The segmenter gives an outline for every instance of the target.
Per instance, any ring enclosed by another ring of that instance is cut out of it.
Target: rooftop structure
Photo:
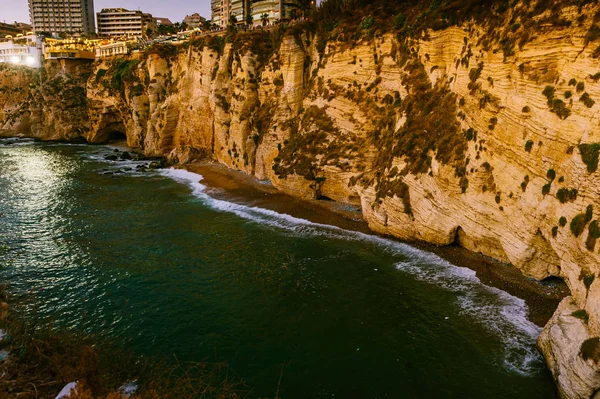
[[[41,37],[34,35],[29,35],[25,36],[20,34],[19,35],[11,39],[0,42],[0,64],[6,63],[10,64],[27,66],[34,68],[40,68],[42,65],[42,58],[44,45]]]
[[[169,26],[173,25],[172,21],[168,18],[159,17],[155,17],[155,18],[157,25],[165,25]]]
[[[98,34],[102,36],[127,36],[142,37],[151,36],[156,30],[156,22],[152,15],[144,13],[140,11],[131,11],[121,8],[113,8],[111,9],[105,9],[97,13]]]
[[[8,35],[15,36],[19,34],[23,34],[24,35],[33,30],[31,25],[16,22],[13,24],[9,24],[0,22],[0,38],[3,38]]]
[[[187,26],[188,28],[192,29],[199,28],[203,27],[205,22],[206,22],[206,18],[202,17],[198,13],[194,13],[194,14],[186,16],[183,21]]]
[[[94,20],[94,11],[93,0],[28,0],[29,6],[30,16],[34,32],[39,33],[46,32],[56,36],[62,33],[69,34],[89,34],[94,33],[95,29]]]

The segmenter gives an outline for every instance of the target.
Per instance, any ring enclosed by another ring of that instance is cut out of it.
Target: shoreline
[[[203,176],[201,183],[206,186],[209,193],[214,198],[267,209],[299,218],[305,219],[315,223],[326,224],[371,235],[378,235],[369,228],[367,223],[362,217],[362,211],[359,207],[328,200],[302,200],[283,193],[267,182],[260,181],[255,178],[240,171],[231,169],[217,162],[202,161],[175,166]],[[525,276],[515,267],[478,253],[456,246],[439,247],[421,242],[407,242],[410,246],[433,253],[456,266],[468,268],[474,271],[483,284],[502,290],[525,301],[529,310],[528,318],[541,328],[549,321],[561,300],[570,294],[566,283],[559,279],[540,281]],[[389,239],[402,242],[391,236],[381,236]]]

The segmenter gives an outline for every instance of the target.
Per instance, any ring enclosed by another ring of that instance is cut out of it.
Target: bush
[[[576,200],[578,195],[578,190],[576,189],[572,189],[570,190],[566,188],[562,188],[557,191],[556,196],[559,201],[563,204],[567,202],[572,201],[571,202]]]
[[[595,279],[595,275],[589,273],[582,276],[580,276],[580,278],[583,282],[586,288],[587,289],[589,290],[592,284]]]
[[[568,91],[565,91],[564,95],[566,99],[568,99],[572,97],[572,92],[570,90],[566,90]]]
[[[530,153],[533,147],[534,143],[532,140],[528,140],[525,145],[525,151]]]
[[[584,82],[578,82],[576,86],[576,91],[579,93],[583,92],[585,90],[585,86]]]
[[[583,320],[586,324],[588,322],[589,318],[589,316],[586,310],[584,309],[580,309],[571,313],[572,316],[579,319]]]
[[[96,78],[95,79],[96,83],[97,83],[106,75],[107,71],[106,69],[99,69],[96,74]]]
[[[584,230],[587,223],[586,219],[586,215],[585,213],[581,213],[581,214],[576,215],[572,220],[570,224],[570,229],[573,234],[575,237],[579,237]]]
[[[591,108],[594,106],[595,102],[589,95],[587,92],[581,96],[579,101],[583,103],[586,107]]]
[[[582,344],[580,349],[580,353],[583,359],[586,360],[590,359],[596,363],[600,362],[600,338],[596,337],[585,340]]]
[[[547,172],[547,178],[551,180],[552,182],[556,177],[556,173],[554,169],[549,169]]]
[[[566,217],[562,216],[562,218],[561,216],[559,220],[559,224],[562,228],[563,227],[567,224],[567,220]]]
[[[393,26],[398,29],[402,28],[404,26],[406,19],[405,15],[402,13],[398,13],[395,17],[393,21]]]
[[[598,225],[598,221],[594,219],[590,224],[588,228],[588,237],[586,241],[586,247],[589,251],[593,252],[595,249],[596,242],[599,237],[600,239],[600,229]]]
[[[531,110],[529,106],[525,106],[524,108],[523,106],[522,112],[525,113],[529,113]]]
[[[556,238],[558,233],[558,226],[554,226],[552,229],[552,234],[553,238]]]
[[[594,143],[590,144],[581,144],[578,146],[582,160],[587,166],[588,173],[592,173],[596,171],[598,167],[598,161],[599,157],[598,157],[600,149],[600,143]]]
[[[370,29],[374,24],[374,18],[372,15],[368,15],[370,16],[365,17],[360,23],[359,27],[364,30]]]
[[[542,189],[542,193],[544,196],[548,194],[550,194],[549,193],[551,189],[551,183],[547,183],[549,184],[544,185]]]

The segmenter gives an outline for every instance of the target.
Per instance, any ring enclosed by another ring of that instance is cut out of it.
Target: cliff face
[[[433,31],[414,39],[388,34],[339,35],[322,49],[316,36],[294,28],[279,41],[276,33],[257,32],[238,36],[231,44],[217,37],[199,40],[177,50],[166,45],[143,54],[95,63],[88,78],[83,65],[67,70],[51,64],[42,75],[14,69],[0,69],[0,128],[44,139],[82,138],[97,144],[123,136],[129,145],[151,156],[165,156],[177,164],[208,157],[262,179],[270,179],[279,190],[303,198],[326,198],[360,205],[372,230],[407,240],[421,240],[440,245],[457,244],[513,264],[537,280],[553,276],[565,279],[572,293],[543,332],[539,342],[564,397],[592,397],[600,385],[600,309],[599,254],[600,176],[597,171],[600,148],[599,109],[600,91],[596,7],[589,5],[580,10],[576,6],[560,9],[562,25],[545,24],[547,15],[540,14],[535,38],[517,23],[507,24],[503,52],[489,42],[490,30],[475,23]]]
[[[55,63],[48,64],[44,70],[34,72],[30,69],[0,66],[0,135],[14,135],[15,133],[44,140],[73,140],[81,137],[89,130],[87,101],[85,85],[90,73],[89,64],[74,62],[66,66]]]

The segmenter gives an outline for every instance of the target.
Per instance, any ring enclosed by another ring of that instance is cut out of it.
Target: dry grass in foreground
[[[119,399],[128,398],[118,390],[127,382],[135,381],[138,388],[130,399],[207,398],[225,399],[246,397],[250,394],[241,383],[229,377],[227,363],[179,363],[176,359],[160,361],[135,357],[108,343],[98,341],[95,337],[55,328],[52,322],[22,316],[17,304],[8,305],[6,286],[1,286],[0,291],[0,327],[6,334],[0,345],[0,351],[8,351],[8,356],[0,362],[0,399],[37,399],[47,398],[54,399],[64,386],[71,382],[78,381],[78,392],[70,397],[81,399]]]

